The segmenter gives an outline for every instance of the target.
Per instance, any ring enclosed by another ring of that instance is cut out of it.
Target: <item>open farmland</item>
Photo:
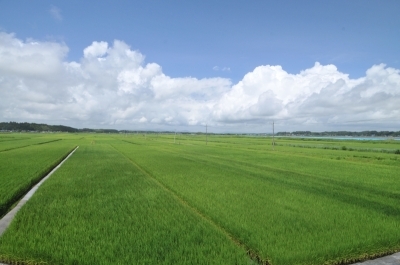
[[[33,197],[19,213],[15,221],[1,239],[0,258],[9,262],[13,260],[37,263],[44,261],[53,264],[201,264],[245,264],[248,259],[244,251],[232,242],[219,228],[214,226],[145,175],[124,156],[109,145],[96,140],[95,145],[82,143],[80,147],[55,175],[43,184],[41,191]]]
[[[245,253],[255,262],[277,265],[298,264],[344,264],[400,250],[400,155],[395,153],[400,147],[399,141],[367,142],[324,140],[279,139],[273,151],[270,138],[219,136],[209,137],[207,146],[203,135],[129,135],[87,135],[82,139],[72,136],[67,140],[45,144],[57,146],[64,142],[81,146],[71,158],[48,180],[19,212],[10,227],[0,239],[0,261],[36,264],[43,262],[50,264],[125,264],[132,263],[197,264],[248,264],[251,260]]]
[[[13,146],[9,151],[0,151],[0,217],[4,215],[9,208],[29,190],[35,184],[49,172],[64,158],[71,152],[74,147],[73,143],[59,139],[38,137],[31,139],[21,139],[1,142],[0,146],[3,147],[3,143],[6,142],[8,147]]]
[[[13,134],[9,135],[5,134],[7,135],[0,135],[0,152],[2,152],[30,146],[39,145],[62,140],[58,134],[51,135],[31,134]]]

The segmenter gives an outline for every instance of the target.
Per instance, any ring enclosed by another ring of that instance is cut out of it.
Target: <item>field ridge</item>
[[[27,147],[37,145],[41,145],[50,143],[58,141],[60,141],[63,139],[56,139],[52,140],[43,142],[35,143],[21,146],[13,147],[1,150],[0,151],[0,152],[4,152],[13,150]]]
[[[38,183],[55,168],[71,153],[78,147],[76,146],[75,146],[71,149],[65,154],[58,159],[57,158],[56,162],[51,165],[42,172],[41,176],[34,180],[30,182],[30,185],[24,188],[24,190],[19,194],[14,197],[8,202],[3,205],[4,206],[0,208],[0,218],[4,217],[7,213],[11,211],[24,196]]]
[[[190,204],[176,193],[160,182],[155,178],[151,174],[141,167],[134,161],[130,157],[126,156],[123,152],[119,151],[115,146],[111,145],[114,149],[125,157],[136,167],[146,176],[150,179],[160,187],[172,195],[177,201],[183,205],[188,208],[200,217],[205,220],[213,226],[224,233],[230,240],[240,247],[244,249],[250,258],[258,264],[267,265],[271,265],[270,260],[263,260],[259,254],[253,250],[248,247],[238,239],[235,237],[224,228],[215,222],[209,217]]]

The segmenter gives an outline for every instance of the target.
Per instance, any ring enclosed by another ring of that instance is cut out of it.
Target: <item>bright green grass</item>
[[[400,141],[392,140],[377,140],[373,141],[359,140],[347,140],[325,139],[299,138],[275,137],[275,143],[279,146],[285,146],[307,148],[314,148],[336,150],[341,150],[344,146],[347,150],[386,153],[393,153],[397,150],[400,150]],[[220,144],[232,146],[240,146],[245,144],[248,147],[257,149],[262,142],[262,148],[266,145],[272,146],[272,137],[258,136],[237,136],[215,135],[208,135],[208,144]],[[181,134],[173,135],[175,134],[146,134],[146,140],[157,140],[166,141],[173,143],[175,137],[175,144],[179,143],[183,144],[187,143],[196,144],[205,144],[206,140],[205,135]],[[145,139],[144,134],[127,135],[127,136],[138,140]]]
[[[351,151],[371,152],[375,153],[400,154],[400,141],[391,140],[381,141],[368,141],[346,140],[341,141],[337,140],[324,140],[312,141],[308,139],[307,140],[291,139],[277,139],[277,144],[283,146],[287,146],[305,148],[312,148]]]
[[[385,141],[365,141],[349,140],[309,139],[275,138],[276,147],[281,152],[286,152],[290,154],[299,154],[303,156],[313,156],[332,159],[371,163],[383,165],[399,165],[400,159],[400,154],[395,154],[396,151],[400,152],[400,141],[389,140]],[[208,137],[208,145],[215,146],[222,148],[240,149],[260,151],[268,151],[272,150],[272,137],[266,137],[232,136],[225,136],[213,135]],[[176,135],[175,144],[194,145],[205,145],[205,135],[196,135],[184,134],[182,135]],[[156,140],[160,142],[170,143],[174,143],[173,135],[163,135],[156,137],[151,134],[147,134],[147,140]],[[145,138],[133,134],[132,139],[140,140]],[[341,149],[345,146],[346,150]],[[126,137],[123,139],[131,139]]]
[[[32,198],[20,211],[11,226],[0,239],[0,261],[29,262],[36,264],[43,262],[47,264],[249,264],[250,262],[243,249],[234,244],[221,230],[195,212],[143,173],[123,155],[106,143],[110,141],[99,138],[89,141],[94,144],[84,144],[80,140],[80,147],[59,170],[46,181]]]
[[[185,145],[175,145],[140,139],[131,137],[132,145],[121,144],[116,146],[152,176],[226,230],[248,247],[273,264],[308,264],[337,263],[347,260],[354,260],[378,253],[388,252],[400,249],[400,202],[399,165],[370,165],[364,162],[351,162],[318,158],[321,152],[338,152],[331,150],[321,150],[307,156],[296,154],[290,154],[288,146],[283,152],[266,150],[267,144],[250,145],[243,139],[236,139],[235,149],[213,142],[206,146],[188,140]]]
[[[11,150],[4,152],[0,152],[0,216],[3,216],[15,202],[35,184],[56,166],[74,148],[74,144],[68,142],[59,141],[38,145],[34,145],[22,148]]]
[[[303,264],[340,264],[400,250],[400,156],[393,153],[381,153],[379,148],[396,149],[400,145],[396,142],[383,143],[336,141],[306,141],[307,147],[296,146],[303,140],[277,139],[278,144],[273,152],[270,138],[209,135],[207,147],[204,135],[167,135],[147,134],[129,135],[84,134],[63,136],[69,143],[83,144],[57,174],[52,176],[19,214],[15,223],[0,241],[0,256],[16,261],[45,261],[51,264],[146,264],[150,263],[177,264],[184,263],[197,264],[201,263],[232,264],[243,262],[243,248],[274,265]],[[126,250],[120,245],[141,246]],[[202,237],[204,248],[196,244]],[[354,149],[342,150],[343,144]],[[234,241],[241,243],[241,249],[234,245]]]
[[[29,139],[29,137],[25,135],[23,136],[19,136],[18,134],[18,136],[14,134],[1,134],[0,132],[0,142],[15,141],[26,139]]]
[[[13,133],[15,134],[8,134],[4,135],[0,134],[0,152],[4,152],[7,151],[26,147],[35,145],[39,145],[62,140],[61,139],[61,134],[29,134],[23,133],[19,134]]]

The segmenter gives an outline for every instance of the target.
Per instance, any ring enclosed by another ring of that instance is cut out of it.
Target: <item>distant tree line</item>
[[[0,131],[37,131],[42,132],[40,131],[59,132],[78,132],[78,129],[66,126],[60,125],[53,125],[41,124],[22,122],[24,123],[12,122],[0,122]]]
[[[62,125],[52,125],[32,123],[22,122],[23,123],[13,122],[0,122],[0,131],[6,131],[29,132],[67,132],[74,133],[78,132],[107,133],[119,133],[119,131],[114,129],[87,129],[89,128],[78,129]]]
[[[78,129],[79,132],[83,132],[98,133],[119,133],[119,131],[114,129],[94,129],[84,128],[82,129]]]
[[[359,132],[345,131],[331,131],[321,132],[301,131],[296,131],[292,132],[279,132],[275,135],[280,136],[289,136],[287,135],[294,136],[322,136],[320,137],[327,136],[341,136],[360,137],[366,136],[373,137],[400,137],[400,131],[394,132],[396,131],[363,131]]]
[[[52,125],[32,123],[24,122],[20,123],[10,121],[12,122],[0,122],[0,131],[15,131],[20,132],[24,131],[27,132],[31,131],[36,132],[67,132],[74,133],[78,132],[95,133],[175,133],[172,131],[164,131],[160,132],[148,131],[119,130],[113,129],[93,129],[87,128],[79,129],[62,125]],[[295,131],[293,132],[279,132],[275,134],[278,136],[345,136],[361,137],[364,136],[387,137],[400,137],[400,131],[395,132],[393,131],[363,131],[359,132],[343,131],[312,132],[310,131]],[[179,132],[185,134],[193,134],[190,132]],[[204,134],[199,132],[197,134]],[[208,134],[214,134],[213,132]]]

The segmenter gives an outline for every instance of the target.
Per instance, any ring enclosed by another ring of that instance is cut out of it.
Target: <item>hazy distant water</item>
[[[400,138],[379,137],[349,137],[337,136],[339,137],[331,136],[326,136],[322,137],[314,136],[287,136],[290,138],[299,138],[318,139],[325,139],[344,140],[350,140],[369,141],[374,141],[391,140],[395,140],[400,141]]]

